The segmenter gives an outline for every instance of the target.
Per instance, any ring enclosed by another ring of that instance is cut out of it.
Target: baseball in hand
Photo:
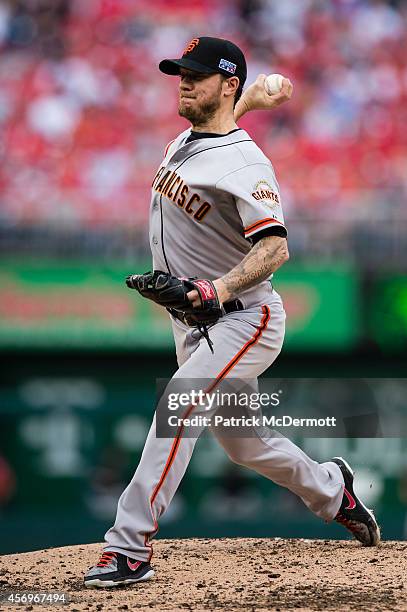
[[[282,87],[284,77],[280,74],[272,74],[267,76],[264,82],[264,87],[268,95],[273,95],[279,93]]]

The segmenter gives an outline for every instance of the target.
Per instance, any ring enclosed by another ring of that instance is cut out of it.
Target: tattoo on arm
[[[229,272],[220,279],[230,295],[230,298],[243,291],[254,286],[266,279],[288,259],[287,239],[276,236],[267,236],[257,242],[243,260]]]

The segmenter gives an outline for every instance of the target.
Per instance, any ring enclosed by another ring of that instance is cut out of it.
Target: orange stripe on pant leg
[[[218,376],[220,380],[235,366],[249,349],[257,343],[261,336],[264,330],[267,326],[270,319],[270,310],[268,306],[263,306],[262,309],[263,313],[263,317],[261,323],[259,327],[256,331],[253,337],[250,339],[227,365]]]
[[[238,362],[250,348],[256,344],[260,338],[270,319],[270,312],[268,306],[262,306],[263,315],[262,320],[260,325],[253,336],[232,359],[218,375],[217,375],[215,380],[209,388],[205,390],[205,394],[211,392],[214,388]],[[160,488],[168,472],[175,457],[183,431],[185,425],[181,424],[174,439],[172,447],[162,474],[159,482],[156,486],[151,498],[151,503],[153,503]],[[191,404],[181,419],[186,419],[195,406]]]
[[[270,319],[270,310],[268,306],[262,306],[263,316],[260,325],[250,340],[245,344],[225,367],[217,376],[215,380],[205,393],[211,392],[215,387],[241,359],[248,350],[258,342],[262,334],[266,328]],[[159,481],[154,490],[150,499],[150,504],[153,518],[156,529],[153,533],[157,533],[158,529],[158,525],[154,515],[152,506],[163,483],[175,459],[183,433],[184,425],[182,424],[179,428],[174,439],[172,446],[163,471]],[[194,408],[194,404],[188,407],[188,408],[182,419],[186,419]],[[151,544],[147,543],[148,537],[146,533],[145,541],[145,545],[151,548],[149,560],[151,559],[153,553]]]

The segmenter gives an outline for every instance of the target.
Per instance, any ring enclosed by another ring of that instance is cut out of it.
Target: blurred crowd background
[[[201,34],[230,38],[244,50],[249,65],[248,85],[261,73],[282,73],[294,83],[293,99],[274,111],[249,113],[240,122],[273,162],[280,186],[289,235],[290,261],[275,277],[276,288],[283,296],[287,312],[287,341],[282,355],[267,376],[384,378],[382,395],[389,390],[385,379],[405,377],[407,334],[407,6],[406,0],[154,0],[0,0],[0,454],[0,553],[100,539],[113,518],[116,501],[137,464],[154,405],[155,376],[169,376],[176,367],[167,314],[127,293],[122,280],[129,273],[150,269],[147,228],[151,182],[167,143],[188,124],[177,116],[177,79],[158,72],[159,60],[179,56],[188,40]],[[343,537],[343,531],[321,525],[288,493],[230,464],[211,439],[203,439],[197,448],[190,469],[159,533],[169,537],[237,535]],[[401,438],[361,440],[296,440],[318,460],[342,453],[356,464],[367,500],[377,507],[385,537],[402,538],[407,534],[407,441]],[[407,416],[399,386],[394,382],[388,403],[381,401],[382,417],[394,405]]]
[[[162,57],[178,57],[186,41],[201,33],[230,38],[243,48],[249,64],[248,84],[261,72],[286,74],[296,86],[293,100],[274,113],[254,113],[241,121],[275,165],[290,226],[291,247],[295,253],[356,256],[375,265],[407,255],[406,236],[407,146],[407,105],[406,2],[394,0],[306,0],[299,2],[278,2],[274,0],[192,0],[159,0],[153,3],[142,0],[2,0],[0,7],[0,121],[2,132],[0,189],[3,248],[70,253],[97,251],[100,256],[138,254],[147,248],[145,239],[150,185],[165,146],[186,123],[177,117],[177,78],[166,77],[156,69]],[[375,257],[376,244],[380,244],[381,257]]]

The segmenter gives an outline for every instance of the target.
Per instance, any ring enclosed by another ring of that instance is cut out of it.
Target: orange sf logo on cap
[[[190,41],[190,42],[185,48],[183,52],[183,56],[192,51],[199,43],[199,38],[195,38]]]

